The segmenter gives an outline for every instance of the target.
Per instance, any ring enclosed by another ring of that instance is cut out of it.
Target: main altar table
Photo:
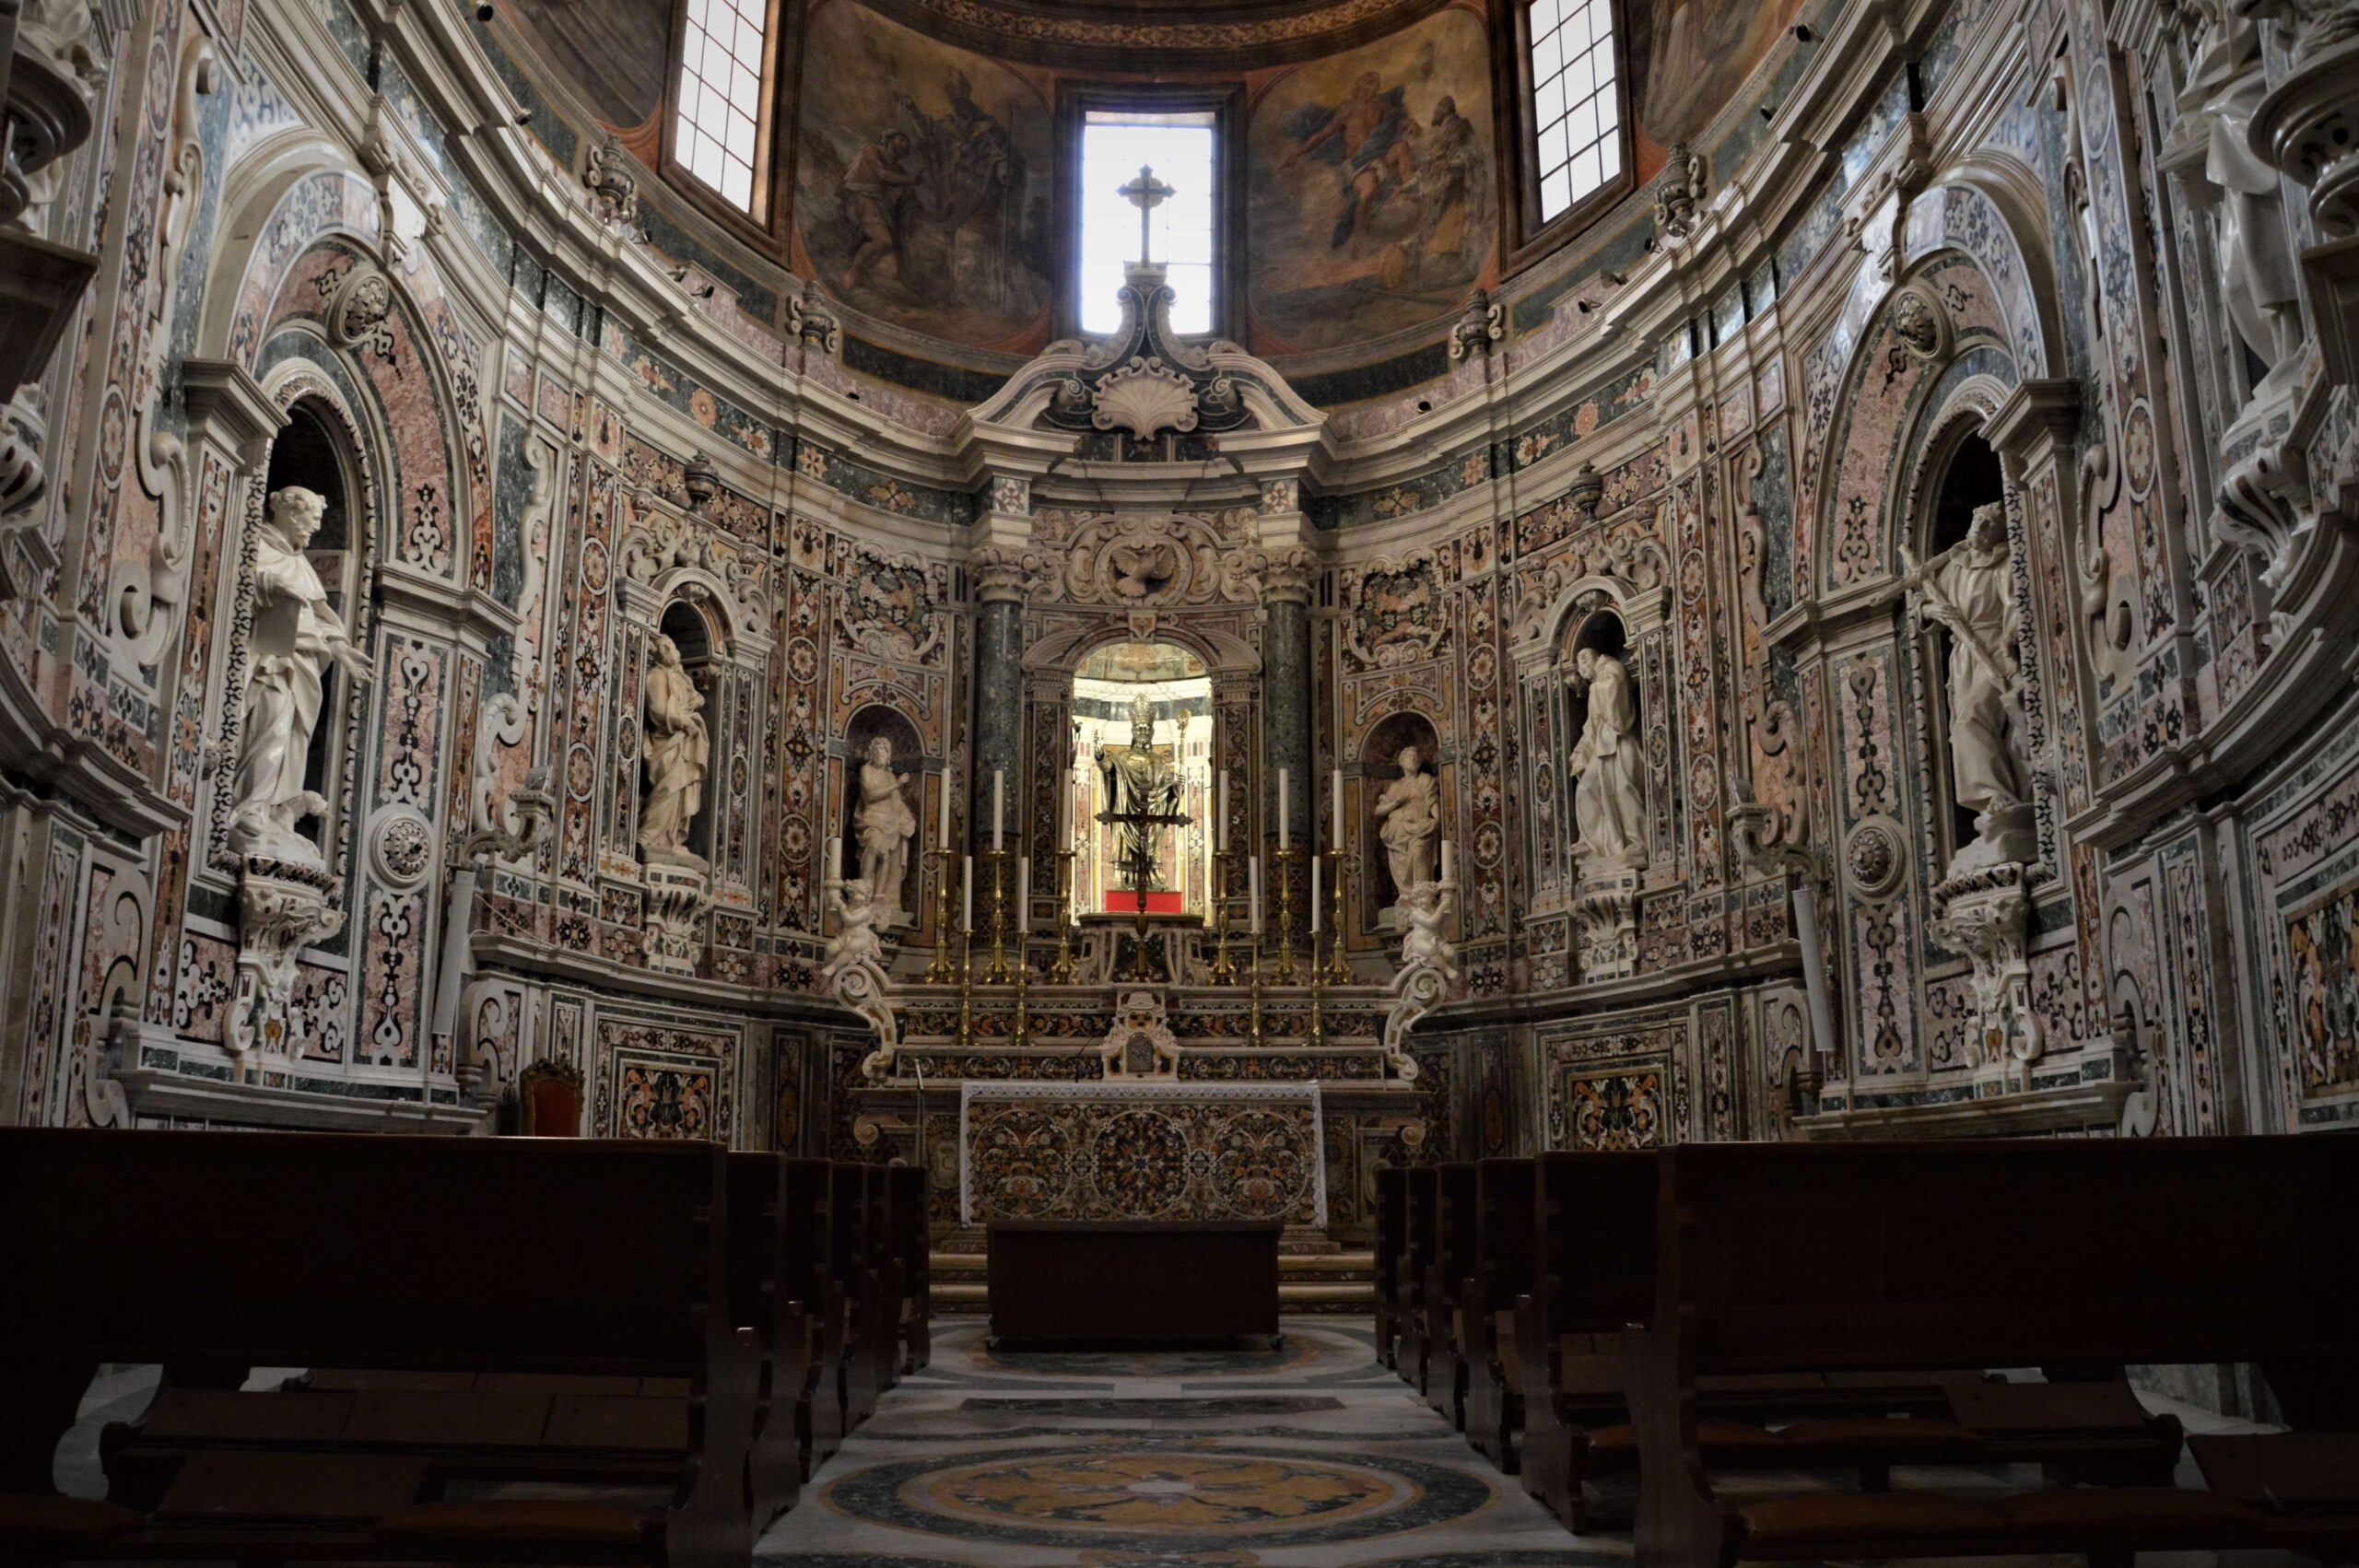
[[[1276,1222],[1291,1226],[1324,1227],[1328,1215],[1321,1092],[1318,1083],[969,1082],[962,1083],[959,1129],[960,1214],[965,1224],[1015,1221],[1158,1222]]]

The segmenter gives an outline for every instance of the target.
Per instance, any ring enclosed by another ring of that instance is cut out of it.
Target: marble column
[[[1267,554],[1261,567],[1262,600],[1265,616],[1262,638],[1263,779],[1263,825],[1265,837],[1274,841],[1277,826],[1277,776],[1282,768],[1289,775],[1288,829],[1296,845],[1312,846],[1313,801],[1321,798],[1313,773],[1311,662],[1309,627],[1309,603],[1313,568],[1309,553],[1297,548]]]
[[[1004,773],[1004,837],[1010,853],[1022,853],[1026,771],[1020,766],[1024,683],[1023,660],[1023,572],[1020,560],[1014,553],[989,546],[977,552],[970,561],[977,594],[976,700],[968,816],[970,839],[980,849],[990,847],[994,773]]]

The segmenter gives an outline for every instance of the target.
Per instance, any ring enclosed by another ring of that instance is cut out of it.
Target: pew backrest
[[[1496,1310],[1512,1307],[1517,1297],[1529,1293],[1535,1237],[1536,1161],[1527,1158],[1489,1158],[1478,1165],[1473,1271],[1483,1277],[1487,1305]]]
[[[1656,1292],[1656,1237],[1657,1154],[1652,1152],[1567,1152],[1541,1156],[1534,1203],[1532,1293],[1543,1303],[1551,1335],[1614,1333],[1630,1322],[1644,1321],[1653,1309]]]

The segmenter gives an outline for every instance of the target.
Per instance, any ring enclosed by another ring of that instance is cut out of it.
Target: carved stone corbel
[[[2009,863],[1984,868],[1938,883],[1930,892],[1933,914],[1929,931],[1938,942],[1969,959],[1975,1014],[1967,1044],[1968,1063],[1981,1073],[2011,1080],[2043,1053],[2044,1028],[2030,1004],[2030,977],[2026,953],[2029,899],[2022,864]]]
[[[342,880],[320,867],[248,857],[242,863],[239,886],[239,941],[234,997],[227,1017],[223,1042],[241,1080],[248,1070],[248,1055],[258,1048],[265,1056],[285,1057],[288,1052],[290,1027],[288,1014],[299,954],[305,947],[334,936],[345,925]]]

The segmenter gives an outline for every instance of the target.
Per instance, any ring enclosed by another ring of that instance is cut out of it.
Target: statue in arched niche
[[[2016,681],[2017,614],[2003,504],[1989,503],[1975,507],[1966,538],[1919,565],[1903,549],[1904,572],[1895,591],[1911,592],[1919,616],[1949,631],[1952,644],[1947,680],[1948,736],[1954,794],[1959,805],[1976,813],[1978,837],[1954,856],[1948,875],[2026,856],[2030,846],[2022,841],[2025,789],[2012,715]]]
[[[1638,870],[1647,865],[1647,837],[1641,781],[1642,755],[1636,731],[1637,717],[1627,668],[1620,659],[1590,646],[1579,649],[1567,684],[1587,690],[1587,710],[1581,732],[1568,763],[1576,778],[1575,817],[1579,838],[1573,851],[1586,873]]]
[[[653,639],[645,684],[643,748],[648,791],[640,818],[638,840],[649,861],[702,862],[687,846],[691,825],[702,803],[703,787],[710,769],[710,742],[702,711],[706,701],[684,666],[679,648],[669,636],[658,632]]]
[[[1378,823],[1396,895],[1395,911],[1406,906],[1412,889],[1433,880],[1435,848],[1441,829],[1437,778],[1424,768],[1421,749],[1415,744],[1403,745],[1396,757],[1402,775],[1388,784],[1372,803],[1369,811]],[[1396,922],[1405,917],[1395,914]]]
[[[907,923],[902,899],[909,848],[917,829],[919,820],[905,793],[908,777],[893,771],[894,746],[891,738],[879,734],[869,739],[858,771],[859,801],[852,822],[860,854],[860,878],[877,907],[876,923],[886,928]]]
[[[273,493],[255,541],[250,675],[235,769],[229,840],[239,854],[318,864],[320,852],[295,826],[302,818],[325,812],[328,802],[306,787],[306,768],[324,696],[323,665],[332,661],[357,682],[369,679],[368,667],[305,550],[323,521],[327,500],[314,490],[290,486]]]

